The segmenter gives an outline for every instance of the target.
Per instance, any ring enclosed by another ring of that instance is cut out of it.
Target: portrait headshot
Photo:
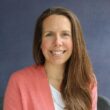
[[[108,76],[110,63],[109,57],[110,53],[108,50],[110,46],[109,42],[110,38],[109,36],[110,32],[109,27],[110,27],[108,17],[106,16],[110,17],[108,13],[110,9],[108,3],[110,3],[109,1],[105,3],[104,0],[98,1],[80,1],[81,3],[79,5],[78,1],[53,1],[48,0],[49,4],[44,1],[39,2],[34,0],[32,2],[28,1],[26,5],[24,1],[20,2],[16,1],[8,2],[2,2],[2,8],[3,10],[1,14],[2,16],[1,21],[0,21],[2,25],[1,30],[1,39],[0,37],[1,45],[1,52],[0,59],[1,63],[0,72],[0,110],[110,110],[110,100],[109,87],[110,79]],[[97,8],[100,7],[100,10]]]

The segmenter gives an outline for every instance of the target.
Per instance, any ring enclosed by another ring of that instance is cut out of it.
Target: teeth
[[[63,51],[52,51],[51,53],[54,55],[61,55],[65,52]]]

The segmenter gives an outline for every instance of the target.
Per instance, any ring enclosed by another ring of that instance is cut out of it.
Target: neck
[[[44,65],[47,76],[50,84],[52,84],[55,88],[59,90],[63,79],[64,69],[64,65],[54,65],[46,63],[44,64],[46,65]]]

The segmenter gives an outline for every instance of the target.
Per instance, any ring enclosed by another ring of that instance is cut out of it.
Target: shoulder
[[[31,65],[32,66],[25,67],[22,69],[18,70],[11,74],[9,81],[10,80],[17,82],[19,81],[19,83],[22,82],[26,82],[35,80],[39,78],[45,77],[45,75],[44,66],[39,65],[41,66]]]
[[[90,88],[91,93],[92,101],[94,101],[92,106],[97,104],[98,91],[97,82],[97,80],[95,74],[94,74],[93,78],[94,77],[91,83]],[[95,110],[95,109],[94,108],[94,110]]]
[[[93,78],[92,82],[90,86],[91,93],[92,105],[92,110],[97,110],[97,106],[98,94],[97,84],[97,80],[95,74],[93,74]]]
[[[95,88],[97,88],[97,79],[95,74],[93,72],[93,76],[90,87],[91,89],[91,90]]]

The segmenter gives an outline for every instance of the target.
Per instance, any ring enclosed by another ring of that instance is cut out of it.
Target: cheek
[[[41,43],[41,48],[43,55],[45,53],[46,45],[45,43]]]
[[[74,50],[73,49],[73,44],[70,40],[68,43],[67,41],[67,46],[70,51]]]
[[[42,42],[41,44],[41,48],[43,51],[46,47],[46,43]]]
[[[45,52],[49,47],[49,42],[48,42],[44,40],[43,40],[41,44],[42,53],[43,52]]]

